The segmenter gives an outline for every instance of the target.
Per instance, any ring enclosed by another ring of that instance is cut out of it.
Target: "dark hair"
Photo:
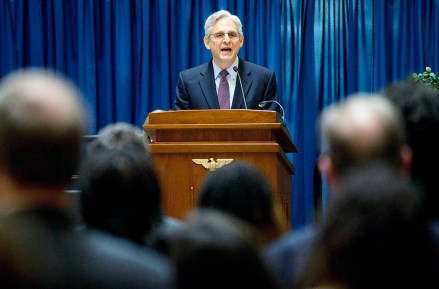
[[[81,194],[82,215],[88,225],[102,229],[127,238],[139,243],[144,243],[145,234],[151,229],[154,222],[161,216],[160,205],[160,188],[154,165],[143,144],[141,138],[132,127],[118,124],[107,127],[97,139],[91,143],[87,156],[81,168],[79,183]]]
[[[403,177],[398,170],[383,163],[372,163],[347,171],[333,197],[314,249],[314,259],[311,258],[307,273],[318,279],[343,284],[350,288],[426,288],[431,276],[433,247],[425,219],[420,211],[419,202],[416,192],[407,179]]]
[[[227,212],[247,222],[262,231],[279,229],[275,215],[274,209],[272,188],[264,174],[259,169],[252,165],[244,162],[234,162],[208,174],[205,179],[202,185],[198,202],[198,207],[205,208],[213,208]],[[273,236],[280,232],[275,232]]]
[[[383,90],[383,94],[399,108],[404,120],[406,132],[406,141],[413,153],[413,161],[411,171],[413,179],[421,186],[425,193],[425,199],[424,203],[426,211],[431,218],[439,218],[439,198],[437,176],[436,170],[430,168],[439,162],[439,155],[437,151],[439,144],[439,90],[435,90],[423,84],[415,82],[411,77],[404,82],[391,84]]]
[[[222,288],[278,288],[278,281],[259,255],[257,247],[252,244],[244,232],[252,230],[247,223],[227,213],[213,209],[200,209],[192,213],[184,228],[175,234],[172,240],[171,255],[176,264],[180,289]]]

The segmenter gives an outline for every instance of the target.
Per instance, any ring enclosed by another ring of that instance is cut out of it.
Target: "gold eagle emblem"
[[[210,158],[208,159],[192,159],[192,161],[196,164],[202,165],[205,168],[211,171],[215,171],[217,169],[222,167],[227,164],[229,164],[234,160],[232,159],[219,159],[215,160],[214,158]]]

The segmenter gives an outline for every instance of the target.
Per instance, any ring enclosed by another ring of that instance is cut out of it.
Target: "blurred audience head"
[[[60,75],[48,70],[27,69],[14,72],[4,78],[0,85],[0,147],[1,169],[7,171],[9,176],[15,181],[25,185],[46,186],[62,186],[69,182],[77,167],[80,157],[80,150],[81,136],[85,128],[85,118],[84,109],[79,93],[71,83]]]
[[[143,137],[139,129],[131,124],[123,123],[115,123],[107,126],[100,130],[96,139],[90,143],[86,157],[81,168],[79,185],[81,192],[81,204],[83,219],[87,225],[105,230],[114,234],[122,236],[138,243],[144,243],[145,235],[149,232],[153,225],[161,216],[159,183],[154,166]]]
[[[402,119],[397,109],[386,99],[380,95],[368,94],[355,94],[342,101],[326,108],[319,117],[318,126],[322,156],[319,161],[319,168],[323,176],[329,179],[331,187],[343,172],[351,167],[372,161],[384,161],[398,168],[407,170],[410,165],[411,156],[410,151],[404,144],[404,132]]]
[[[282,226],[274,204],[272,188],[265,175],[256,167],[248,163],[242,162],[234,162],[230,164],[209,173],[206,177],[201,188],[198,203],[198,208],[214,208],[231,214],[247,222],[252,225],[261,232],[262,244],[278,237],[282,232]]]
[[[62,221],[56,220],[54,226],[47,226],[36,214],[28,217],[29,212],[39,212],[52,220],[65,213],[70,205],[64,190],[68,188],[79,164],[81,151],[81,137],[86,128],[86,112],[81,94],[72,83],[60,74],[53,71],[34,68],[28,68],[12,72],[0,81],[0,87],[0,255],[0,277],[3,288],[37,288],[34,276],[38,275],[42,266],[35,266],[50,260],[57,260],[57,256],[47,256],[45,250],[36,250],[35,247],[44,242],[44,246],[49,247],[48,242],[53,241],[45,233],[45,229],[55,230]],[[54,272],[59,268],[54,268]]]
[[[432,275],[432,258],[433,249],[426,221],[420,210],[418,195],[406,176],[399,170],[385,162],[374,162],[349,169],[345,173],[332,199],[325,219],[320,229],[319,235],[308,263],[303,269],[302,288],[325,284],[341,284],[348,288],[429,288]]]
[[[439,219],[439,188],[436,170],[430,168],[439,162],[439,155],[437,151],[439,144],[439,91],[420,83],[418,83],[410,78],[403,82],[393,83],[385,88],[382,92],[400,111],[403,117],[406,133],[406,140],[413,153],[413,160],[411,168],[411,172],[414,182],[421,187],[425,194],[425,199],[424,203],[427,214],[434,219]]]
[[[213,289],[234,288],[279,288],[277,279],[262,260],[258,252],[257,245],[251,242],[255,232],[253,227],[233,215],[214,209],[204,209],[193,211],[186,221],[186,226],[174,235],[171,244],[171,258],[175,261],[180,289],[194,289],[209,288]]]

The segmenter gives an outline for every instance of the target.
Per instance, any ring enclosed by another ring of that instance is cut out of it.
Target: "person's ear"
[[[323,178],[324,178],[328,185],[332,186],[332,185],[335,181],[337,177],[336,171],[334,167],[333,163],[331,159],[328,155],[322,154],[324,155],[321,155],[318,161],[318,168],[322,177]]]
[[[207,49],[210,50],[210,40],[208,36],[204,36],[204,44]]]
[[[401,168],[404,172],[409,173],[410,173],[412,165],[413,159],[413,154],[411,149],[408,145],[404,145],[402,149],[401,150]]]
[[[245,36],[241,35],[240,40],[240,47],[241,49],[244,43],[244,37]]]

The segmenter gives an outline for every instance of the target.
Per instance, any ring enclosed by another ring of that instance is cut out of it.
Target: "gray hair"
[[[237,26],[239,34],[239,35],[243,36],[242,28],[242,24],[240,20],[236,15],[232,15],[229,11],[225,10],[220,10],[212,14],[207,18],[204,26],[205,32],[205,36],[209,36],[212,28],[218,20],[222,19],[223,18],[229,18],[234,21]]]
[[[402,120],[399,111],[386,99],[382,96],[377,94],[359,94],[352,95],[345,100],[334,104],[323,111],[318,122],[318,128],[320,136],[321,146],[321,152],[330,156],[339,171],[344,169],[351,165],[368,160],[386,160],[397,165],[400,165],[400,151],[404,143],[404,133]]]
[[[93,141],[90,147],[91,150],[98,148],[99,149],[105,148],[109,150],[123,150],[131,148],[136,148],[140,150],[148,151],[149,149],[145,139],[142,134],[141,130],[136,126],[132,124],[123,122],[119,122],[110,124],[99,130],[97,139]]]
[[[76,171],[79,162],[81,150],[81,138],[86,126],[86,120],[85,105],[82,100],[82,95],[72,82],[61,75],[53,71],[34,68],[29,68],[10,73],[0,84],[0,158],[10,174],[15,181],[32,185],[53,186],[65,185],[71,181],[71,177]]]

